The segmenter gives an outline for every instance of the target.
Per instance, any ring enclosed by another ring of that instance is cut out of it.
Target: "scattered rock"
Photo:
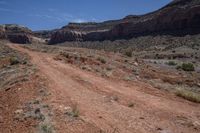
[[[200,129],[200,122],[196,121],[192,123],[194,124],[193,125],[195,129]]]
[[[64,107],[64,114],[68,114],[68,113],[72,112],[72,108],[68,106],[69,107]]]
[[[16,114],[23,114],[24,110],[23,112],[23,109],[19,109],[14,112]]]
[[[133,64],[136,66],[138,66],[138,63],[136,62]]]
[[[169,130],[162,130],[164,129],[160,130],[159,129],[159,133],[174,133]]]

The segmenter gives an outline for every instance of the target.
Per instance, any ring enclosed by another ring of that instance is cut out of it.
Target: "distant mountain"
[[[129,39],[136,36],[155,34],[167,34],[179,36],[189,34],[196,34],[200,33],[200,0],[175,0],[170,3],[162,8],[156,11],[143,15],[130,15],[121,20],[117,20],[107,21],[100,23],[71,23],[52,33],[51,38],[48,44],[52,44],[61,43],[67,41],[99,41],[108,40],[125,39]]]
[[[53,29],[55,30],[45,30],[33,31],[33,34],[37,37],[47,39],[49,39],[53,33],[57,31],[57,29]]]

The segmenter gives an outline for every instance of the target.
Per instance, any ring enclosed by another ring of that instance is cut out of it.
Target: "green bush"
[[[176,66],[177,64],[177,63],[173,61],[170,61],[166,63],[170,66]]]
[[[194,71],[195,69],[193,64],[191,63],[183,63],[181,67],[183,69],[181,70],[188,71]]]
[[[11,57],[10,60],[10,65],[15,65],[20,63],[20,61],[15,57]]]

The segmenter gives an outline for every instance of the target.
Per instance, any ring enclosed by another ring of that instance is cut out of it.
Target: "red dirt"
[[[103,132],[110,133],[200,133],[200,105],[198,104],[192,103],[152,87],[144,83],[136,82],[129,83],[124,81],[105,79],[91,72],[87,72],[67,64],[54,60],[55,55],[44,53],[31,51],[27,49],[23,48],[19,45],[9,44],[10,47],[24,53],[27,53],[31,58],[32,63],[35,64],[39,68],[40,72],[46,76],[48,82],[49,90],[52,94],[49,102],[53,107],[54,111],[54,124],[57,132],[64,133],[99,133]],[[80,119],[71,121],[68,121],[62,113],[61,106],[67,107],[71,104],[77,104],[80,114]],[[119,101],[112,100],[111,96],[117,96]],[[135,107],[128,107],[129,103],[133,103]]]
[[[18,83],[14,86],[10,88],[5,90],[1,90],[0,93],[0,133],[29,133],[34,131],[36,126],[38,125],[38,121],[31,119],[22,120],[21,118],[17,119],[16,120],[16,116],[15,111],[23,108],[24,105],[28,102],[37,98],[37,92],[39,92],[37,85],[39,82],[36,76],[31,76],[30,80],[22,83]]]

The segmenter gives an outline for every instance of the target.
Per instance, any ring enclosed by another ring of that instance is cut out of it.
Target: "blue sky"
[[[99,22],[107,20],[115,19],[119,19],[131,14],[134,15],[144,14],[158,9],[170,2],[172,0],[0,0],[0,24],[18,24],[26,26],[33,30],[53,29],[61,27],[65,25],[69,22],[85,22],[90,21]]]

